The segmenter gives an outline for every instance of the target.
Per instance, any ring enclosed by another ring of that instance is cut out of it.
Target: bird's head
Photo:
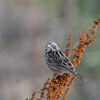
[[[47,42],[45,50],[46,52],[55,51],[59,49],[58,45],[54,42]]]

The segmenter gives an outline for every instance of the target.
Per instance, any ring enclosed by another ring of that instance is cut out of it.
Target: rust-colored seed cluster
[[[71,54],[71,47],[72,41],[71,43],[72,37],[72,35],[69,35],[67,39],[68,43],[66,45],[66,49],[65,53],[68,58],[69,54]]]
[[[32,95],[32,98],[28,99],[27,97],[26,100],[34,100],[35,98],[36,93],[35,91]]]
[[[67,86],[68,82],[71,77],[71,74],[67,73],[64,74],[60,76],[59,74],[56,79],[53,79],[50,84],[48,90],[48,100],[56,100],[61,98],[62,97],[64,88]]]
[[[47,84],[48,86],[50,84],[49,80],[50,80],[49,76],[48,79],[44,84],[43,88],[41,89],[40,98],[43,99],[44,98],[45,90],[48,90]]]
[[[55,78],[52,79],[50,83],[50,79],[48,78],[46,82],[45,82],[43,87],[40,91],[40,97],[38,98],[36,98],[36,92],[33,93],[31,98],[29,99],[27,98],[26,100],[43,100],[45,98],[48,100],[55,100],[63,98],[61,99],[63,100],[67,100],[67,95],[68,95],[74,80],[75,80],[76,76],[71,77],[71,74],[67,73],[66,73],[62,75],[59,75]],[[75,69],[78,63],[79,64],[82,59],[82,54],[84,53],[86,46],[90,45],[95,39],[93,37],[94,34],[96,33],[97,25],[100,25],[100,16],[97,21],[95,19],[94,24],[94,25],[91,30],[90,29],[88,33],[81,34],[83,33],[79,32],[79,39],[77,47],[76,47],[71,50],[71,45],[72,35],[69,35],[67,40],[68,42],[66,46],[66,50],[65,52],[66,56],[68,56],[72,54],[73,54],[72,56],[72,60],[71,60],[74,66]]]
[[[77,66],[77,64],[79,64],[82,58],[82,54],[84,53],[86,45],[87,46],[90,45],[95,39],[93,38],[93,36],[96,33],[97,26],[96,25],[100,25],[100,24],[97,24],[97,23],[100,23],[100,18],[98,18],[99,19],[98,21],[94,21],[94,23],[95,25],[92,27],[92,30],[89,30],[89,33],[85,33],[83,34],[81,32],[79,32],[80,41],[77,48],[75,48],[73,50],[74,51],[74,54],[73,54],[73,59],[72,59],[72,62],[75,68]],[[96,22],[98,22],[96,23]]]

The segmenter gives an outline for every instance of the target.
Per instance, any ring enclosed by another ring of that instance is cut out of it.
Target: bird
[[[51,69],[51,71],[55,74],[59,75],[63,73],[70,73],[78,77],[80,80],[85,81],[86,79],[75,71],[75,69],[73,65],[69,59],[61,50],[55,42],[47,42],[45,47],[44,58],[45,62],[49,69]]]

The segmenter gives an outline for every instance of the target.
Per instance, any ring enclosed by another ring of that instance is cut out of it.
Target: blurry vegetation
[[[26,98],[26,100],[35,100],[33,99],[41,100],[45,99],[50,100],[57,100],[61,99],[63,100],[67,100],[67,96],[70,92],[71,86],[72,86],[74,81],[76,78],[75,74],[73,77],[70,73],[65,73],[62,75],[58,75],[57,74],[53,76],[53,77],[50,82],[50,78],[48,78],[46,82],[45,82],[43,87],[42,88],[38,93],[39,93],[40,97],[39,98],[39,95],[37,99],[36,94],[37,92],[35,92],[33,93],[31,98],[30,99]],[[83,57],[82,56],[85,51],[85,48],[90,45],[95,41],[94,36],[95,32],[96,34],[97,26],[99,26],[100,24],[100,17],[96,20],[94,20],[94,24],[90,30],[89,28],[89,31],[83,34],[80,31],[79,34],[79,41],[77,42],[76,43],[74,47],[72,48],[71,49],[72,41],[72,35],[69,35],[67,39],[66,49],[65,53],[68,58],[71,59],[71,63],[72,62],[75,69],[76,69],[76,68],[80,63]],[[83,81],[85,84],[84,80],[85,82],[84,78],[80,81]],[[54,77],[57,75],[57,77],[55,79]],[[72,59],[71,57],[72,55]]]
[[[93,15],[90,17],[97,17],[100,12],[100,8],[99,3],[100,5],[100,0],[94,0],[96,1],[92,0],[91,1],[89,0],[76,0],[76,2],[77,8],[79,12],[83,17],[86,13],[88,16]]]
[[[37,91],[41,86],[42,88],[43,84],[47,78],[47,77],[52,75],[45,67],[43,59],[44,47],[46,42],[49,41],[55,41],[63,51],[65,50],[66,40],[66,34],[70,34],[73,35],[73,44],[71,45],[75,45],[74,43],[79,40],[77,33],[80,31],[84,33],[90,29],[93,25],[92,21],[97,18],[100,13],[100,0],[0,0],[0,100],[25,100],[26,97],[30,97],[34,89],[35,90]],[[76,70],[80,73],[88,79],[86,80],[88,80],[86,84],[82,83],[75,79],[75,83],[69,95],[68,96],[68,100],[99,100],[100,98],[100,63],[100,29],[98,26],[97,32],[95,36],[96,40],[90,47],[85,50],[85,54],[83,55],[83,59],[80,64]]]

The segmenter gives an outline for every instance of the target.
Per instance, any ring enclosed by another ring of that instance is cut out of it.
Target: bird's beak
[[[48,48],[53,48],[49,45],[47,45]]]

